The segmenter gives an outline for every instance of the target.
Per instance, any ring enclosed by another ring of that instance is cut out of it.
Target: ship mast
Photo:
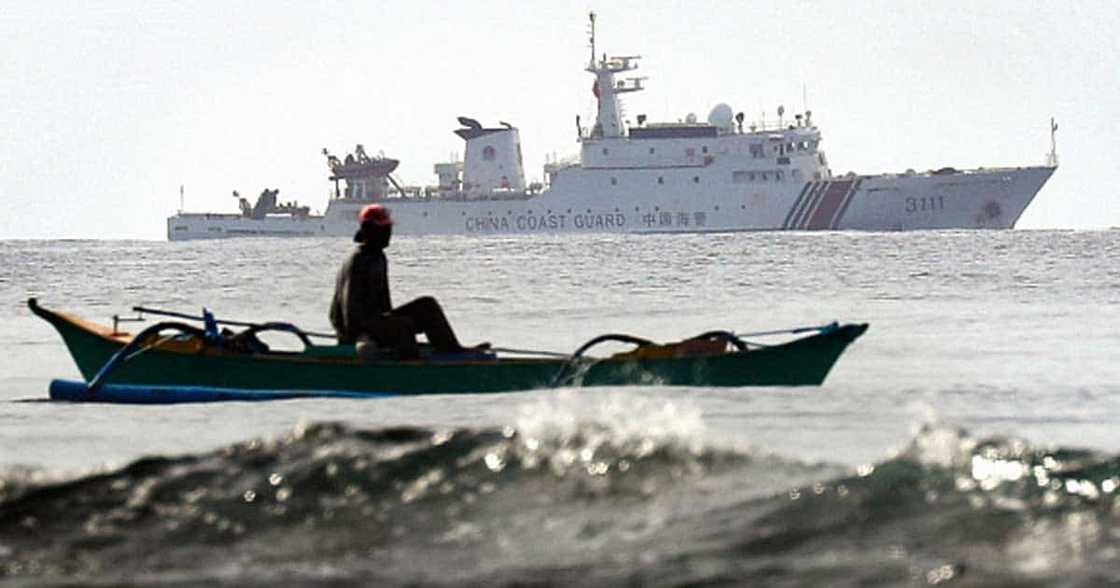
[[[596,16],[594,12],[589,12],[589,18],[590,22],[589,26],[590,48],[590,55],[589,68],[594,68],[595,62],[596,45],[595,40],[595,24]]]
[[[639,91],[643,89],[641,82],[646,78],[634,77],[615,82],[615,74],[636,69],[639,56],[617,56],[608,58],[605,53],[597,64],[595,50],[596,52],[595,27],[596,16],[592,11],[589,15],[590,23],[589,27],[591,54],[590,62],[586,70],[597,77],[592,90],[598,100],[597,119],[590,135],[592,139],[607,138],[615,138],[623,136],[625,130],[621,118],[621,110],[618,99],[619,94]]]
[[[1053,117],[1050,119],[1050,127],[1051,149],[1050,153],[1048,155],[1047,162],[1050,167],[1058,167],[1058,157],[1056,151],[1056,133],[1058,126]]]

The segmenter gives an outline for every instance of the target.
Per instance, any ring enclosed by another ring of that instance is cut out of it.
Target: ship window
[[[483,151],[483,159],[487,161],[493,161],[496,156],[496,152],[493,146],[486,146]]]
[[[693,180],[695,184],[696,183],[699,183],[700,179],[699,180],[699,176],[694,176]]]
[[[732,175],[732,182],[737,184],[746,183],[750,180],[752,175],[745,171],[734,171]]]
[[[605,156],[609,154],[609,152],[608,148],[603,148],[602,150],[602,154]]]
[[[754,172],[749,172],[748,175],[748,181],[752,182],[756,180],[756,176]]]
[[[750,153],[753,158],[760,158],[764,157],[764,148],[763,144],[759,143],[755,143],[750,145]]]
[[[782,181],[783,179],[783,173],[782,171],[779,171],[775,172],[775,180],[778,181]]]
[[[651,147],[649,149],[649,154],[654,154],[655,152],[655,148]]]
[[[761,175],[761,179],[762,181],[766,181],[768,180],[768,176],[767,172],[762,172]]]
[[[703,154],[707,154],[708,152],[708,147],[706,146],[702,146],[702,152]]]
[[[611,180],[611,185],[617,185],[617,178],[613,177],[611,177],[610,182]]]
[[[664,180],[663,176],[659,176],[658,179],[658,184],[664,184]]]

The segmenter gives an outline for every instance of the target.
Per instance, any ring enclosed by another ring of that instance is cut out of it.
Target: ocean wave
[[[930,425],[891,458],[850,471],[835,465],[806,463],[750,448],[718,448],[699,442],[687,410],[640,408],[631,425],[622,406],[580,409],[567,402],[527,409],[515,425],[501,429],[356,428],[342,423],[309,423],[275,439],[254,439],[204,454],[140,459],[122,468],[66,480],[44,480],[38,473],[9,471],[0,482],[0,577],[15,582],[179,583],[185,579],[239,584],[284,581],[306,583],[646,583],[650,584],[747,583],[754,585],[903,583],[985,585],[1045,584],[1088,585],[1120,577],[1116,532],[1120,458],[1073,449],[1039,449],[1015,439],[973,439],[957,428]]]

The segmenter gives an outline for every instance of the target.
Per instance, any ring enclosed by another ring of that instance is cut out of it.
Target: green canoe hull
[[[495,358],[431,361],[370,360],[359,358],[350,347],[313,347],[302,353],[235,353],[205,349],[192,352],[154,348],[139,354],[117,367],[107,379],[111,383],[168,386],[194,386],[256,390],[325,390],[404,395],[506,392],[551,387],[568,360],[556,358]],[[588,386],[657,385],[682,386],[776,386],[820,385],[846,347],[867,329],[866,323],[840,326],[779,345],[716,355],[638,359],[632,358],[605,358],[588,364],[577,378],[565,381],[565,385]],[[128,339],[65,314],[47,310],[30,299],[28,307],[58,330],[85,381],[90,381]]]

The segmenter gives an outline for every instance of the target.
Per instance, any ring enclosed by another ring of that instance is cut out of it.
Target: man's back
[[[376,321],[392,308],[388,284],[387,260],[382,249],[363,245],[358,247],[342,265],[336,279],[336,286],[330,312],[330,319],[341,343],[353,343],[363,334],[368,335],[374,332]]]

